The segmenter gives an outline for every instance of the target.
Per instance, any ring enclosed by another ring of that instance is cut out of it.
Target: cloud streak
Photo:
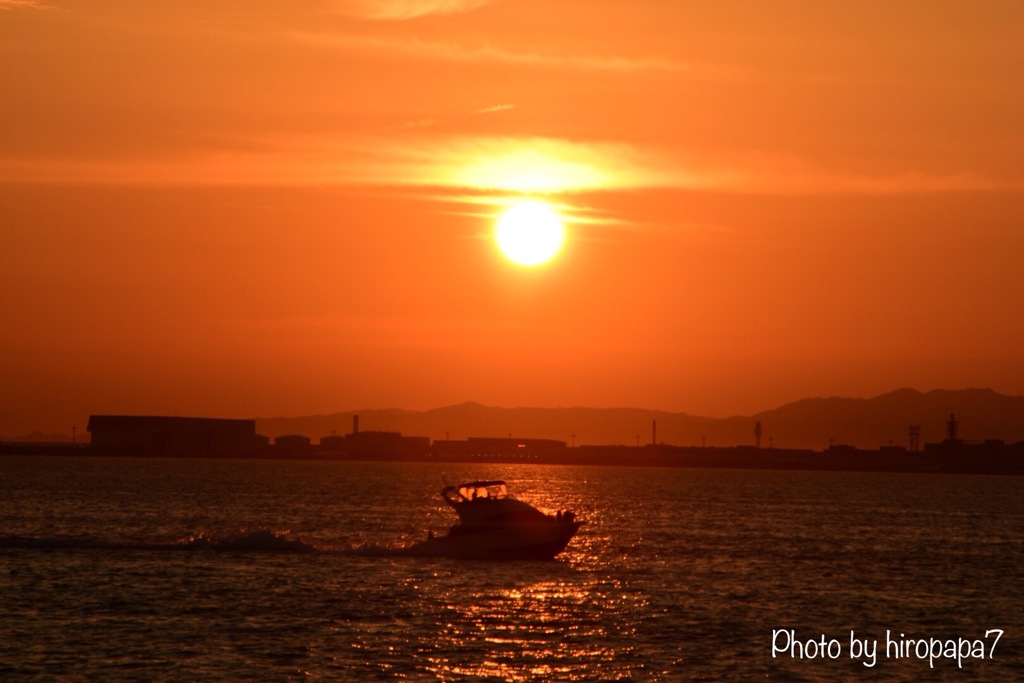
[[[405,56],[414,59],[428,59],[471,64],[494,63],[509,66],[626,73],[631,72],[645,72],[687,75],[697,78],[736,79],[739,75],[735,69],[719,66],[689,63],[652,57],[628,57],[616,55],[564,54],[512,50],[487,43],[470,46],[452,42],[400,38],[392,36],[296,31],[288,34],[289,39],[309,46]]]
[[[343,3],[341,9],[343,14],[367,20],[394,21],[404,21],[430,15],[450,15],[467,13],[487,4],[491,0],[350,0]]]
[[[317,183],[376,186],[439,187],[492,191],[550,193],[674,186],[711,187],[727,180],[719,175],[687,171],[663,153],[617,141],[579,141],[539,137],[445,136],[418,134],[412,129],[406,135],[386,137],[331,138],[295,136],[227,143],[218,151],[198,151],[189,157],[179,155],[172,159],[102,161],[47,159],[0,160],[0,179],[42,180],[47,177],[64,182],[80,177],[96,182],[210,184],[300,184]]]
[[[492,193],[536,193],[554,195],[562,193],[664,189],[798,196],[830,194],[873,195],[1024,190],[1023,179],[987,177],[967,170],[937,174],[910,169],[872,174],[818,166],[806,161],[751,155],[693,157],[676,150],[650,148],[619,141],[566,139],[545,137],[441,136],[413,130],[389,137],[350,137],[334,138],[299,136],[226,141],[221,150],[199,150],[169,158],[107,160],[35,158],[0,158],[0,181],[142,185],[336,185],[440,189]]]
[[[38,0],[0,0],[0,11],[19,9],[48,9],[51,7],[45,3]]]
[[[447,125],[460,117],[439,118],[435,117],[425,117],[404,122],[404,123],[391,127],[391,130],[411,129],[422,128],[429,128]],[[507,111],[516,108],[515,104],[499,104],[474,110],[462,115],[463,117],[472,116],[480,116]]]

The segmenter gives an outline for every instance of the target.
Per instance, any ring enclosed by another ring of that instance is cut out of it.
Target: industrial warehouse
[[[256,434],[254,420],[220,419],[185,417],[106,415],[92,415],[87,428],[91,435],[91,451],[103,455],[170,457],[243,457],[252,455],[260,449],[261,441]]]

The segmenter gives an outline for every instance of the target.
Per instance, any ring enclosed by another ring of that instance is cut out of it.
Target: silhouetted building
[[[430,437],[403,436],[400,432],[374,431],[356,431],[346,436],[342,449],[345,454],[351,456],[400,457],[421,457],[427,455],[430,450]]]
[[[333,434],[329,436],[321,437],[319,444],[319,450],[326,452],[330,452],[335,453],[344,451],[346,436]]]
[[[274,447],[279,454],[294,456],[308,455],[311,451],[311,438],[301,435],[283,435],[276,437]]]
[[[254,420],[245,420],[152,416],[92,415],[87,428],[90,433],[93,452],[106,455],[191,457],[222,457],[245,456],[253,454],[258,444]]]
[[[265,455],[270,447],[270,437],[256,433],[255,438],[256,455]]]

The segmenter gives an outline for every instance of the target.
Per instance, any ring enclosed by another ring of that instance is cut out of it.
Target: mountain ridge
[[[747,416],[711,418],[680,412],[640,408],[593,408],[580,406],[553,408],[489,406],[472,401],[421,411],[401,409],[365,409],[311,416],[256,418],[257,432],[271,437],[299,433],[317,440],[332,433],[343,434],[352,431],[353,417],[358,414],[362,431],[395,431],[410,436],[427,436],[434,440],[479,437],[554,438],[574,445],[642,445],[655,441],[676,445],[734,446],[755,444],[755,423],[761,422],[761,446],[823,449],[836,442],[870,449],[888,445],[908,445],[910,424],[920,426],[920,444],[940,441],[946,437],[946,420],[954,413],[959,421],[960,437],[967,440],[999,439],[1011,443],[1024,440],[1024,396],[1003,395],[987,388],[951,390],[937,389],[925,392],[903,387],[871,398],[827,397],[805,398]]]

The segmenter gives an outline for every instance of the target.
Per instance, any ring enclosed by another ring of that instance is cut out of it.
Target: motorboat
[[[451,556],[496,559],[527,559],[542,560],[551,559],[564,550],[583,523],[570,511],[547,514],[528,504],[509,495],[506,482],[498,480],[470,482],[442,487],[441,497],[459,515],[459,522],[452,526],[445,536],[435,537],[431,534],[424,549],[436,554]]]

